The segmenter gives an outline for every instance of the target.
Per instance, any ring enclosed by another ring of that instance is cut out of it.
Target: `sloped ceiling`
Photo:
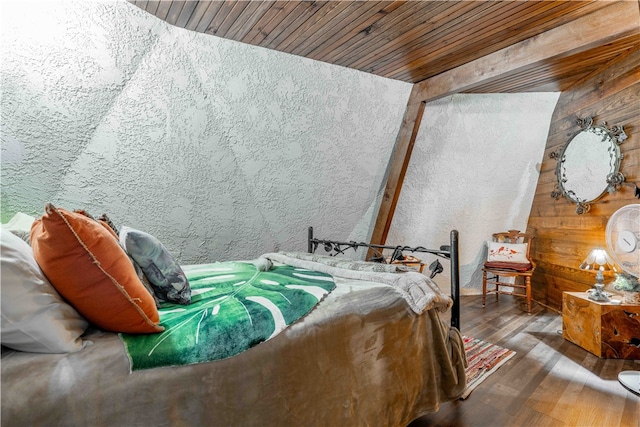
[[[515,70],[505,67],[504,73],[498,72],[494,78],[457,90],[461,92],[502,93],[536,91],[562,91],[589,75],[613,58],[627,50],[640,48],[640,29],[616,31],[617,14],[628,15],[629,10],[638,10],[638,0],[622,2],[602,1],[288,1],[165,1],[128,0],[133,4],[175,26],[305,57],[411,83],[418,83],[504,49],[525,43],[529,39],[555,29],[567,28],[563,37],[579,37],[584,33],[599,32],[597,40],[573,51],[537,60]],[[614,12],[607,12],[615,3],[628,3]]]

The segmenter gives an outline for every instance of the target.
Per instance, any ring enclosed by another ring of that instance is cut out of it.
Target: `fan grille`
[[[637,278],[640,277],[640,204],[633,204],[624,206],[613,213],[607,223],[606,230],[606,239],[608,248],[611,255],[614,260],[625,272]]]

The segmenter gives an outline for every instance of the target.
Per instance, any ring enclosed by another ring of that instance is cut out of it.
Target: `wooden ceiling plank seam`
[[[181,12],[175,23],[177,27],[185,28],[187,24],[191,18],[199,2],[192,0],[188,0],[183,7]]]
[[[540,92],[561,92],[560,88],[567,85],[570,82],[586,74],[590,70],[586,70],[586,72],[580,73],[573,76],[566,76],[561,79],[555,74],[544,73],[537,75],[533,74],[532,77],[521,78],[517,80],[507,81],[498,81],[490,85],[483,85],[471,91],[464,91],[467,93],[498,93],[495,91],[510,93],[514,93],[523,91],[527,88],[531,88],[527,92],[539,91]]]
[[[232,0],[221,1],[221,7],[217,11],[215,15],[211,20],[208,26],[204,31],[204,33],[220,37],[224,37],[224,32],[220,31],[221,26],[233,9],[238,3]]]
[[[434,13],[434,11],[441,11],[438,13],[446,14],[445,10],[451,10],[451,4],[446,2],[430,3],[411,2],[406,6],[380,21],[377,30],[365,36],[364,35],[357,40],[351,45],[342,50],[338,50],[334,55],[334,62],[339,65],[345,64],[352,58],[361,58],[371,54],[378,53],[381,57],[387,54],[388,51],[393,52],[401,42],[397,39],[415,31],[421,32],[422,29],[416,30],[415,27],[425,24],[434,18],[431,17],[426,20],[422,15],[424,13]],[[470,2],[455,2],[453,6],[457,7],[461,4],[466,4],[472,7]],[[356,68],[362,68],[358,60],[351,62]]]
[[[524,19],[536,14],[541,6],[537,3],[526,3],[510,2],[503,5],[499,12],[489,14],[487,19],[478,19],[483,25],[481,31],[477,29],[465,35],[456,28],[451,31],[452,38],[438,38],[433,42],[429,43],[429,53],[425,55],[418,49],[411,49],[408,57],[397,60],[376,71],[390,75],[399,75],[411,68],[414,74],[421,74],[426,77],[441,72],[445,69],[452,68],[462,64],[458,58],[467,56],[471,52],[471,60],[476,59],[488,53],[528,38],[526,34],[518,33],[496,44],[491,42],[495,30],[494,25],[504,28],[505,15],[509,17],[509,26],[514,25]],[[421,63],[436,61],[440,68],[431,68],[426,74],[417,71]],[[445,53],[455,46],[463,46],[462,53],[454,57]],[[420,39],[415,41],[419,46],[426,44],[424,40]],[[411,63],[411,67],[404,66],[408,63]],[[518,8],[516,12],[512,12],[514,8]],[[551,5],[548,1],[545,5]]]
[[[356,27],[359,30],[364,30],[364,27],[359,28],[363,20],[377,13],[384,5],[390,3],[387,1],[367,1],[365,7],[359,2],[352,2],[340,17],[340,22],[330,23],[334,27],[325,32],[326,36],[322,43],[310,46],[307,50],[301,53],[307,58],[313,52],[318,52],[325,49],[339,39],[345,38],[346,35],[352,33]]]
[[[475,88],[471,91],[465,91],[465,93],[481,93],[483,87],[487,87],[498,84],[505,88],[512,86],[520,85],[523,79],[535,82],[548,77],[548,72],[542,69],[535,64],[532,64],[531,66],[509,72],[485,81],[482,86]]]
[[[473,43],[469,43],[468,37],[456,30],[450,32],[450,38],[444,37],[440,34],[430,34],[429,37],[435,37],[434,42],[428,42],[423,38],[412,42],[398,51],[393,58],[385,58],[365,70],[367,71],[397,79],[405,79],[414,83],[424,77],[429,77],[455,67],[464,63],[470,55],[472,60],[483,56],[478,46],[482,44],[482,33],[476,32],[473,36]],[[450,54],[452,47],[462,46],[462,51],[455,55]],[[497,49],[494,45],[487,45],[484,49],[488,54]],[[421,68],[419,73],[415,70],[422,64],[428,61],[430,66],[426,68]],[[403,65],[410,61],[411,67]],[[421,44],[428,47],[421,48]]]
[[[266,11],[261,17],[254,25],[241,41],[250,44],[255,45],[259,45],[254,40],[260,37],[260,35],[275,17],[276,18],[280,11],[285,7],[288,2],[287,0],[278,0],[274,2],[269,2],[269,7]]]
[[[316,52],[322,49],[340,39],[347,39],[353,25],[357,26],[362,19],[363,15],[370,16],[375,15],[383,8],[384,2],[379,2],[367,1],[367,9],[363,9],[359,3],[356,3],[343,13],[342,21],[339,25],[335,25],[327,31],[320,42],[309,48],[301,53],[305,56],[311,55],[312,52]],[[373,31],[375,27],[371,26],[370,28],[362,27],[360,31]],[[330,61],[330,58],[323,58],[322,60]],[[347,45],[351,44],[347,41]]]
[[[480,7],[485,8],[489,6],[485,2],[479,3],[464,1],[462,2],[456,2],[452,5],[448,2],[442,2],[440,9],[434,9],[428,12],[430,15],[428,19],[423,18],[417,23],[408,25],[401,23],[400,25],[411,29],[398,32],[392,32],[386,39],[384,49],[376,49],[384,54],[378,55],[381,57],[387,57],[404,58],[413,46],[419,46],[418,41],[423,40],[427,46],[436,41],[441,40],[445,40],[456,27],[457,23],[462,17],[476,14]],[[379,54],[375,49],[368,48],[364,55],[360,55],[365,61],[369,60],[369,56],[375,56]],[[364,64],[354,63],[354,65],[363,68]],[[426,12],[421,11],[421,14]]]
[[[243,41],[247,35],[258,21],[263,17],[270,7],[270,3],[261,1],[250,1],[248,6],[238,18],[238,19],[230,28],[227,36],[233,40],[247,43]]]
[[[165,21],[171,25],[175,25],[186,2],[185,0],[180,1],[174,0],[171,4],[166,16]]]
[[[305,57],[305,53],[311,51],[320,45],[332,35],[333,31],[337,26],[339,32],[340,31],[342,20],[352,12],[352,3],[350,2],[342,1],[339,6],[332,10],[332,19],[326,21],[320,28],[313,32],[311,36],[306,38],[291,51],[291,53]]]
[[[278,9],[269,22],[259,31],[251,42],[253,44],[267,48],[272,48],[270,42],[279,35],[282,31],[286,30],[286,24],[290,22],[294,19],[293,12],[300,4],[302,2],[296,1],[287,1],[282,8]]]
[[[196,1],[196,5],[192,14],[187,22],[184,27],[186,30],[196,31],[201,20],[209,6],[209,2],[203,1]]]
[[[335,23],[340,21],[340,18],[349,5],[343,1],[341,2],[334,2],[335,6],[329,10],[316,21],[302,33],[300,38],[290,45],[288,52],[299,55],[312,44],[317,43],[318,38],[322,37],[326,34],[328,25],[332,27]]]
[[[146,11],[148,0],[135,0],[131,2],[140,8]]]
[[[342,37],[348,29],[350,24],[353,20],[356,13],[363,13],[362,11],[357,9],[357,4],[351,3],[346,7],[332,20],[323,27],[322,31],[315,33],[312,39],[307,39],[297,51],[296,54],[306,57],[312,52],[324,46],[336,37]],[[367,2],[367,10],[371,10],[374,3],[373,1],[371,2]]]
[[[407,57],[389,64],[382,68],[374,71],[398,78],[403,73],[411,69],[414,74],[421,74],[418,70],[422,63],[437,62],[441,66],[437,69],[431,68],[424,76],[430,76],[462,64],[459,58],[473,55],[469,59],[473,60],[499,49],[526,39],[531,36],[521,33],[503,40],[499,43],[490,43],[496,30],[495,25],[504,28],[504,15],[510,15],[509,21],[511,26],[537,13],[538,9],[533,9],[534,4],[513,2],[508,2],[498,14],[490,14],[488,19],[479,20],[483,23],[482,31],[477,31],[465,35],[456,28],[452,32],[453,38],[439,38],[434,42],[429,43],[429,53],[425,55],[421,50],[411,49],[411,54]],[[463,46],[463,52],[455,57],[446,54],[451,48],[457,46]],[[415,41],[420,45],[426,44],[423,39]],[[517,12],[513,14],[513,8],[518,8]],[[407,67],[407,63],[412,64]]]
[[[335,47],[325,58],[333,63],[339,65],[356,60],[364,54],[368,50],[378,50],[380,46],[386,44],[392,36],[391,32],[395,31],[401,34],[409,26],[405,25],[402,31],[396,29],[403,20],[417,19],[417,13],[414,12],[422,6],[416,2],[408,2],[407,4],[395,10],[391,13],[383,17],[373,24],[364,28],[356,33],[344,43]]]
[[[605,61],[618,54],[627,50],[628,46],[623,48],[619,48],[614,45],[608,45],[605,50],[597,48],[588,51],[588,55],[584,54],[575,55],[570,57],[560,59],[556,61],[548,62],[549,69],[557,69],[564,72],[572,69],[579,68],[579,66],[584,66],[588,67]]]
[[[146,5],[145,10],[151,14],[157,17],[156,13],[160,3],[160,0],[149,0]]]
[[[583,105],[589,105],[596,102],[600,97],[600,91],[594,91],[591,86],[585,86],[578,89],[573,90],[571,94],[566,96],[562,97],[562,103],[557,104],[556,109],[558,112],[563,114],[557,117],[565,117],[570,116],[574,105],[577,103]],[[616,71],[607,70],[607,72],[603,74],[602,86],[600,90],[604,93],[608,93],[608,87],[612,82],[616,82],[619,80],[627,80],[624,76]],[[635,52],[640,52],[640,50],[630,48],[629,50],[616,56],[615,58],[625,58]],[[562,129],[562,126],[552,121],[553,129]],[[589,68],[594,69],[593,65]]]
[[[305,1],[301,1],[297,5],[291,12],[287,14],[277,27],[270,31],[268,36],[263,40],[262,45],[277,50],[281,50],[277,47],[309,19],[316,12],[316,8],[313,2]]]
[[[322,7],[318,7],[317,2],[313,2],[313,9],[308,10],[308,15],[303,22],[296,22],[295,28],[290,31],[282,32],[273,42],[276,49],[285,51],[291,53],[293,43],[298,41],[301,37],[299,35],[309,31],[312,26],[317,25],[317,20],[322,18],[318,18],[329,10],[328,9],[323,12]]]
[[[579,80],[575,81],[574,85],[580,85],[584,83],[584,81],[592,78],[596,75],[600,73],[604,73],[610,66],[611,62],[616,62],[622,58],[635,51],[634,47],[636,48],[640,48],[640,43],[631,48],[621,56],[620,54],[610,58],[606,61],[602,61],[599,63],[594,63],[598,66],[593,72],[586,76],[584,80]],[[598,93],[602,97],[604,97],[603,85],[607,82],[603,82]],[[638,77],[640,77],[640,73],[640,69],[632,70],[632,74]],[[631,38],[640,40],[640,28],[639,30],[639,34]],[[617,86],[619,84],[618,79],[620,79],[620,76],[614,80]],[[639,78],[635,81],[640,81]]]
[[[586,94],[586,97],[582,96],[577,98],[576,99],[586,106],[596,105],[600,98],[597,94],[604,93],[612,93],[616,88],[610,88],[604,80],[595,92],[596,95],[590,94]],[[628,75],[618,77],[615,81],[620,83],[620,89],[624,89],[634,84],[639,81],[640,76],[638,70],[633,73]],[[574,112],[572,108],[567,109],[566,105],[559,105],[557,110],[567,112],[567,114],[571,114]]]
[[[421,16],[427,6],[432,9],[440,6],[433,3],[408,2],[395,10],[381,17],[375,23],[365,28],[365,31],[360,31],[352,36],[346,43],[336,47],[330,52],[329,56],[325,56],[325,60],[341,65],[340,63],[353,63],[370,51],[379,51],[381,46],[385,46],[392,42],[395,35],[401,35],[414,26],[415,21],[421,22],[425,20]],[[444,4],[439,7],[446,7]]]
[[[599,67],[601,63],[607,62],[621,53],[617,49],[606,54],[602,54],[592,57],[586,57],[586,55],[577,55],[569,60],[559,59],[557,62],[551,63],[545,68],[550,74],[558,74],[570,77],[580,74],[584,74],[585,70],[593,69]],[[590,50],[587,54],[591,52]]]
[[[498,85],[502,88],[511,92],[508,88],[522,85],[523,81],[528,81],[534,84],[539,84],[540,81],[543,81],[549,78],[549,74],[547,70],[542,70],[538,68],[532,68],[534,69],[518,70],[500,77],[499,76],[470,91],[465,91],[465,93],[483,93],[485,88]]]
[[[169,10],[173,2],[171,1],[160,1],[155,15],[159,18],[165,21],[169,11]]]
[[[537,90],[533,90],[531,91],[544,92],[566,92],[568,88],[572,86],[574,79],[559,77],[555,77],[553,81],[546,85],[538,88],[533,88]]]
[[[491,34],[495,34],[494,24],[498,26],[506,34],[514,32],[508,28],[527,20],[539,15],[536,19],[544,22],[541,12],[552,7],[556,7],[558,3],[546,2],[541,3],[525,2],[511,2],[503,4],[502,10],[497,14],[492,15],[491,26],[484,24],[485,20],[479,19]],[[423,38],[416,40],[418,45],[411,46],[411,53],[409,58],[396,57],[394,63],[390,63],[383,68],[374,71],[388,75],[397,74],[401,71],[397,68],[391,71],[391,67],[402,67],[402,62],[413,61],[419,62],[423,58],[434,58],[441,65],[440,69],[431,71],[431,75],[424,75],[430,78],[433,74],[441,72],[446,68],[451,68],[460,64],[460,62],[450,63],[439,58],[435,58],[434,54],[426,55],[419,49],[419,45],[429,45],[432,51],[435,46],[439,46],[443,49],[450,49],[449,45],[453,42],[445,37],[440,36],[435,41],[430,41]],[[486,31],[480,33],[476,31],[470,44],[468,40],[456,39],[459,45],[464,46],[469,52],[473,52],[477,55],[478,46],[485,45],[484,53],[488,53],[492,50],[496,50],[495,41],[485,35]],[[500,48],[528,38],[549,28],[543,25],[541,29],[526,33],[519,31],[510,37],[505,38]],[[514,12],[510,9],[517,6],[518,11]],[[510,22],[509,27],[504,25],[505,20]]]
[[[301,40],[309,36],[313,33],[313,29],[317,27],[323,20],[325,15],[329,14],[335,8],[340,4],[334,1],[328,1],[326,2],[322,2],[319,7],[317,2],[313,2],[316,9],[311,17],[310,17],[284,40],[280,44],[278,48],[285,52],[291,53],[297,44],[301,43]]]
[[[460,93],[472,94],[495,93],[492,89],[498,89],[502,93],[514,93],[537,92],[558,92],[557,87],[553,80],[544,79],[546,80],[532,80],[530,84],[528,83],[524,86],[521,84],[501,84],[495,88],[491,88],[469,91],[463,91]],[[541,88],[546,87],[551,84],[551,89],[542,90]],[[529,86],[535,88],[535,90],[528,90]]]
[[[195,31],[203,33],[206,33],[206,30],[210,27],[211,23],[217,14],[219,10],[225,2],[223,1],[208,1],[208,7],[204,12],[196,27]]]
[[[484,11],[489,7],[485,3],[477,4],[469,2],[473,7],[472,9],[462,8],[457,11],[456,18],[451,19],[449,14],[444,16],[445,24],[437,24],[437,20],[432,20],[431,30],[424,32],[422,28],[416,28],[404,37],[394,40],[392,45],[387,46],[387,48],[394,47],[386,57],[377,59],[375,56],[365,57],[363,59],[368,62],[366,66],[361,67],[364,71],[373,72],[380,75],[391,77],[390,73],[383,71],[383,68],[387,68],[390,66],[382,67],[379,65],[389,62],[393,59],[403,61],[413,58],[415,60],[425,55],[423,49],[431,50],[435,45],[450,46],[449,39],[455,36],[461,22],[465,22],[471,17],[485,16],[485,12],[481,12],[479,8],[482,7]],[[426,45],[420,45],[421,42]]]
[[[629,49],[628,52],[625,52],[625,57],[636,52],[640,52],[638,48],[640,45],[640,34],[628,37],[617,41],[612,45],[617,53],[618,51],[615,46],[620,45]],[[572,90],[571,94],[562,97],[563,102],[566,102],[571,105],[585,95],[585,94],[593,96],[591,87],[585,86],[583,87]],[[609,70],[604,74],[605,82],[617,80],[621,76],[616,67],[612,70]],[[567,116],[571,113],[567,111],[559,117]],[[606,46],[601,46],[598,50],[606,48]],[[558,128],[554,123],[553,128]],[[560,103],[557,108],[561,107]],[[587,54],[591,54],[590,50]],[[580,58],[576,54],[576,58]]]
[[[616,39],[638,33],[640,20],[638,8],[629,2],[611,3],[611,4],[596,13],[592,13],[521,42],[433,77],[416,85],[423,99],[437,99],[452,93],[470,89],[497,75],[521,68],[533,63],[563,58],[586,51],[602,44],[610,43]]]
[[[227,14],[219,25],[216,32],[225,36],[228,37],[228,32],[231,27],[237,20],[242,14],[242,13],[250,3],[249,1],[235,1],[231,10]]]
[[[333,26],[340,21],[345,11],[349,6],[348,2],[342,1],[331,1],[322,6],[322,10],[316,12],[304,25],[300,27],[300,31],[297,31],[293,34],[298,34],[297,38],[293,41],[291,37],[286,38],[280,45],[287,46],[287,52],[297,55],[305,56],[302,53],[303,49],[308,49],[308,46],[317,42],[317,38],[321,37],[328,31],[327,26]]]
[[[584,65],[581,64],[579,70],[574,67],[570,69],[564,69],[556,70],[555,68],[548,71],[547,74],[548,78],[558,79],[561,75],[565,81],[570,82],[568,81],[575,82],[582,80],[586,76],[590,74],[595,70],[599,68],[599,64],[592,63]]]
[[[582,85],[586,79],[591,78],[599,72],[606,70],[602,81],[595,92],[591,86],[582,86],[580,91],[572,91],[571,97],[567,97],[566,104],[562,105],[559,104],[556,108],[559,113],[563,113],[557,117],[564,117],[569,116],[573,113],[572,109],[574,105],[581,105],[590,106],[595,104],[603,98],[607,96],[612,96],[616,90],[622,90],[627,88],[640,81],[640,69],[632,69],[620,74],[616,68],[607,69],[606,66],[617,61],[624,60],[627,56],[635,54],[640,56],[640,44],[638,44],[636,49],[631,48],[624,52],[611,58],[605,65],[598,66],[596,72],[589,73],[589,75],[574,83]]]
[[[306,53],[306,56],[312,59],[324,60],[326,62],[332,62],[334,58],[331,56],[339,46],[352,44],[358,36],[370,32],[377,22],[384,16],[388,15],[390,12],[385,10],[386,7],[395,6],[400,2],[381,1],[374,7],[370,7],[363,11],[360,9],[354,9],[351,16],[345,19],[345,23],[348,19],[349,23],[343,27],[347,30],[346,31],[334,32],[332,36],[321,45],[317,46],[312,50]]]
[[[483,34],[482,38],[478,37],[474,39],[474,45],[465,45],[469,48],[473,47],[474,55],[467,58],[473,61],[494,51],[503,48],[539,34],[547,30],[571,21],[571,20],[566,14],[576,7],[568,2],[563,2],[559,10],[557,2],[548,4],[556,8],[553,10],[550,9],[541,14],[536,14],[534,22],[537,23],[532,26],[530,30],[519,32],[517,37],[506,39],[492,45],[489,40],[484,40],[489,36]],[[418,58],[408,66],[401,64],[403,72],[387,73],[390,77],[400,79],[409,79],[411,75],[421,75],[426,76],[423,71],[429,68],[423,65],[418,65],[422,62],[429,61],[434,62],[433,58],[422,57],[424,58]],[[491,33],[491,39],[497,39],[499,33],[507,33],[507,29],[498,27],[498,34],[495,28]],[[450,69],[455,67],[461,65],[460,60],[455,63],[444,63],[440,62],[441,66]],[[430,68],[428,74],[432,74],[442,72],[442,68],[438,69]],[[486,45],[486,48],[478,48],[477,45]],[[553,18],[549,19],[548,14],[553,14]],[[452,47],[448,46],[442,50],[448,50]],[[598,9],[603,7],[601,4]]]
[[[506,79],[499,78],[494,81],[475,87],[471,90],[462,91],[462,93],[509,93],[532,92],[560,92],[560,84],[558,78],[554,75],[547,72],[539,72],[536,70],[532,72],[524,72],[516,74],[513,79],[505,78]]]
[[[381,3],[388,5],[381,9],[374,10],[373,13],[362,14],[361,18],[351,23],[355,27],[339,38],[325,44],[320,51],[312,51],[311,55],[324,58],[325,61],[333,63],[335,56],[342,46],[352,47],[356,45],[360,39],[367,39],[367,37],[375,26],[380,25],[381,18],[392,13],[407,2],[405,1],[394,1],[392,2],[386,1]]]

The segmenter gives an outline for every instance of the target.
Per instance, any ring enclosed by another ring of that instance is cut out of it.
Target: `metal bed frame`
[[[453,301],[453,305],[451,309],[451,326],[455,327],[460,330],[460,287],[459,264],[458,230],[451,230],[450,235],[450,245],[443,245],[438,249],[430,249],[420,246],[416,247],[381,245],[351,241],[347,242],[319,239],[315,238],[313,232],[313,227],[308,227],[308,253],[314,253],[320,244],[332,256],[343,254],[346,250],[351,249],[356,250],[360,247],[365,247],[373,251],[378,255],[381,262],[385,262],[381,255],[384,249],[394,250],[394,255],[392,255],[392,260],[398,254],[402,252],[427,253],[450,260],[451,270],[451,297]],[[433,273],[431,277],[443,270],[437,259],[430,267]]]

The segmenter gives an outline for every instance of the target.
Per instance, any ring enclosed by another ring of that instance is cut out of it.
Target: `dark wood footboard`
[[[449,245],[443,245],[436,249],[429,249],[421,246],[415,247],[403,246],[379,245],[353,241],[347,242],[319,239],[315,238],[313,234],[313,227],[308,227],[308,253],[314,253],[319,246],[323,246],[325,251],[332,255],[342,254],[347,250],[351,249],[356,250],[360,247],[365,247],[371,250],[375,255],[375,260],[382,262],[386,262],[381,252],[386,249],[393,250],[392,260],[395,255],[404,253],[402,252],[427,253],[450,260],[451,272],[450,282],[451,290],[451,297],[453,301],[453,305],[451,311],[451,325],[460,331],[460,286],[459,263],[459,245],[458,240],[459,234],[457,230],[451,230]],[[439,273],[442,269],[437,260],[430,265],[431,277]]]

